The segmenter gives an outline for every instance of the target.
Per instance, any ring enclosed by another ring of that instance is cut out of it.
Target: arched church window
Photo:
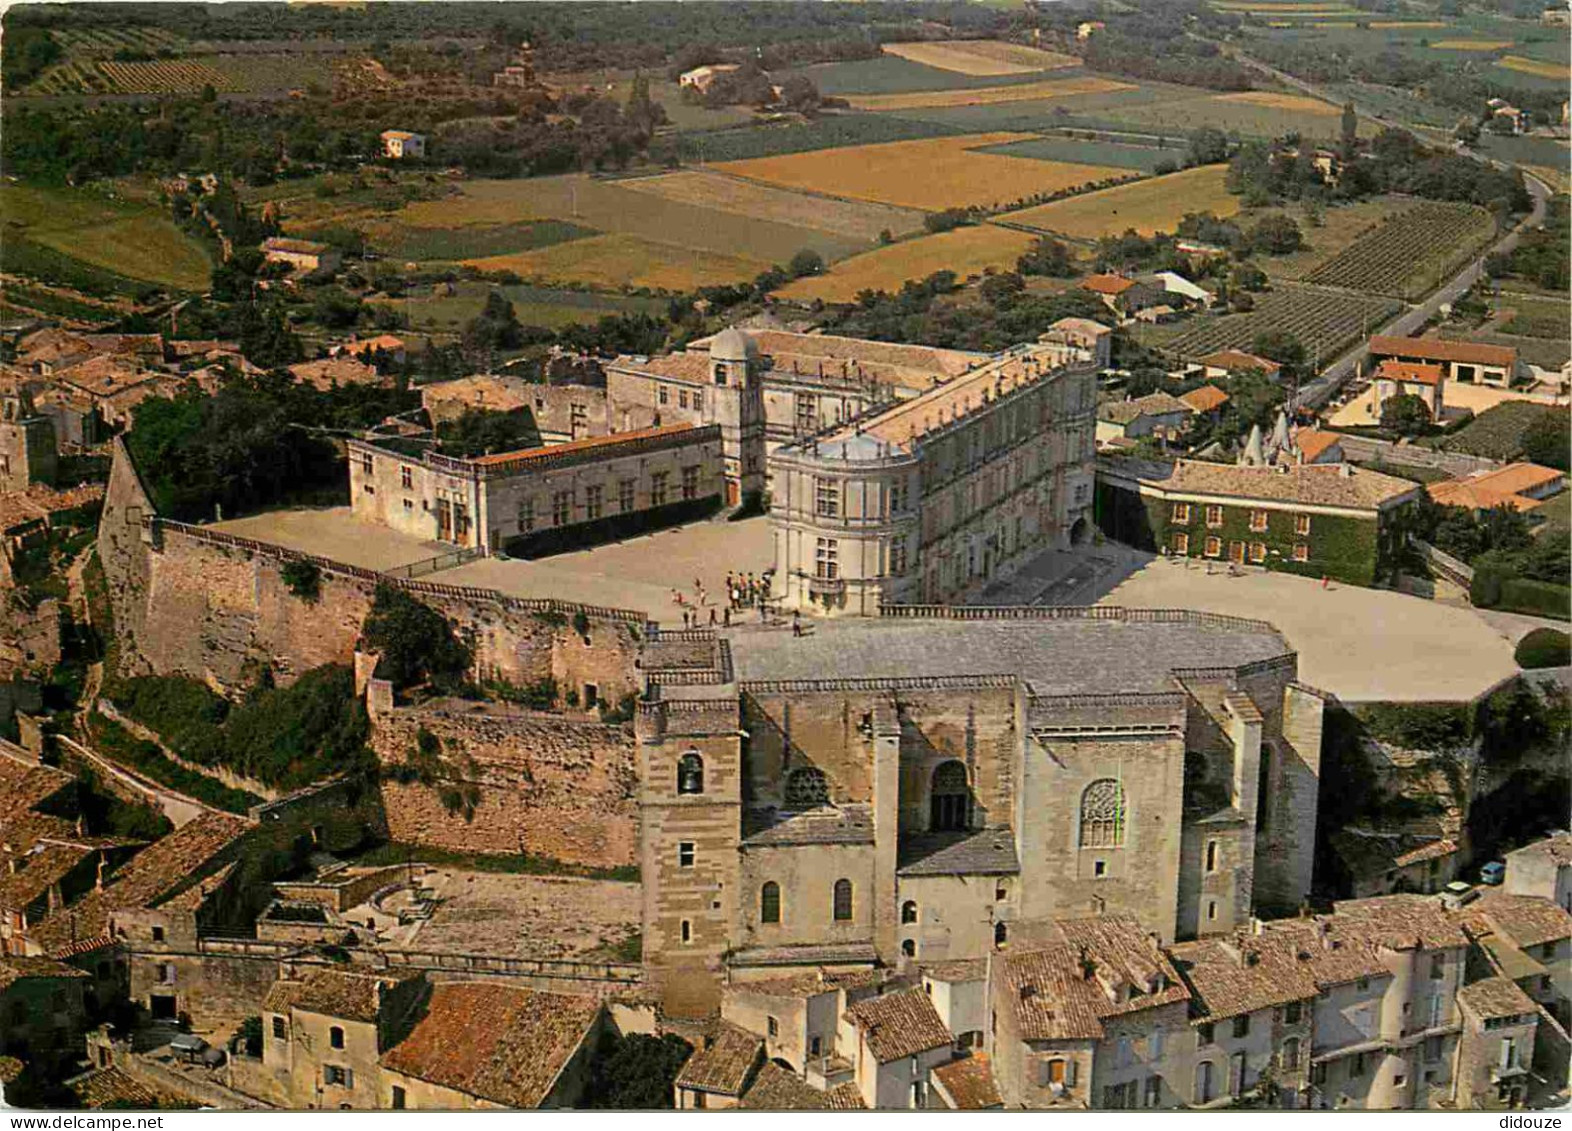
[[[836,881],[833,888],[833,919],[837,921],[848,921],[852,919],[852,883],[846,879],[841,879]]]
[[[702,757],[695,751],[690,750],[681,756],[678,763],[677,790],[679,794],[702,794],[704,790],[704,773]]]
[[[794,808],[810,808],[828,803],[828,788],[827,779],[822,771],[811,767],[793,770],[787,779],[785,795],[786,806]]]
[[[909,900],[902,903],[901,914],[901,924],[915,924],[918,920],[918,906],[915,900]]]
[[[963,831],[969,827],[971,793],[964,764],[954,759],[939,764],[933,771],[930,790],[931,806],[930,831]]]
[[[781,897],[779,885],[772,881],[762,884],[760,899],[760,920],[764,923],[779,923],[781,916]]]
[[[1100,779],[1091,783],[1082,794],[1079,843],[1081,847],[1115,847],[1124,844],[1125,828],[1125,803],[1121,785],[1116,779]]]

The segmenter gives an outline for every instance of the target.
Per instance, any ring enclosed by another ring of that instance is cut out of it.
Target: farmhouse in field
[[[1196,362],[1201,368],[1201,376],[1208,380],[1223,379],[1236,372],[1255,372],[1275,382],[1281,379],[1281,365],[1275,361],[1235,349],[1225,349],[1199,358]]]
[[[1518,354],[1516,348],[1436,338],[1413,338],[1376,335],[1368,341],[1369,356],[1364,366],[1364,374],[1369,377],[1378,371],[1383,362],[1390,361],[1438,366],[1445,380],[1460,383],[1478,383],[1503,388],[1509,388],[1517,374]]]
[[[271,237],[261,243],[264,258],[267,262],[288,264],[299,274],[336,271],[341,262],[341,253],[330,245],[316,241],[285,237]]]
[[[385,131],[380,135],[383,147],[384,156],[394,159],[424,159],[426,142],[424,135],[407,131],[390,129]]]
[[[1214,420],[1218,418],[1224,405],[1231,399],[1226,392],[1214,385],[1207,384],[1180,395],[1178,399],[1190,408],[1195,414]]]
[[[721,75],[739,70],[740,65],[722,63],[699,66],[679,75],[679,88],[690,88],[700,95],[707,93],[710,87]]]
[[[1066,364],[1060,348],[1034,343],[1014,347],[974,370],[917,396],[784,445],[771,456],[771,521],[776,533],[775,595],[787,606],[872,616],[885,605],[954,601],[1009,573],[1040,549],[1083,542],[1090,535],[1096,368],[1090,351]]]
[[[1319,463],[1237,466],[1182,460],[1171,463],[1105,455],[1098,457],[1098,521],[1107,537],[1151,551],[1336,579],[1359,585],[1372,585],[1392,569],[1406,538],[1406,506],[1419,497],[1420,484],[1348,465]],[[1251,445],[1261,447],[1258,433]]]
[[[1444,404],[1443,390],[1445,378],[1441,365],[1413,362],[1406,362],[1388,358],[1379,363],[1374,371],[1372,381],[1372,412],[1378,419],[1385,404],[1390,399],[1403,396],[1417,396],[1423,401],[1433,422],[1441,420]]]

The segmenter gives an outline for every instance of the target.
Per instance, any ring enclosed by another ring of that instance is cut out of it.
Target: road
[[[1445,304],[1453,303],[1469,290],[1482,276],[1484,257],[1499,252],[1508,252],[1515,248],[1523,232],[1543,224],[1552,190],[1543,181],[1523,170],[1524,182],[1534,201],[1529,215],[1420,303],[1409,306],[1372,332],[1393,336],[1408,336],[1421,328]],[[1363,341],[1320,371],[1319,376],[1301,386],[1289,407],[1321,408],[1356,372],[1369,352]],[[1210,40],[1236,61],[1321,101],[1336,104],[1340,101],[1311,83]],[[1359,110],[1365,118],[1384,127],[1420,132],[1416,127]],[[1513,165],[1461,147],[1458,152],[1506,171]]]

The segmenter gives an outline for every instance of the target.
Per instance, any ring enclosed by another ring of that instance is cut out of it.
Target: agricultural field
[[[28,95],[132,94],[198,94],[208,85],[220,93],[258,93],[304,87],[312,82],[326,84],[333,80],[333,70],[320,58],[307,55],[206,55],[190,57],[123,62],[76,56],[45,71],[25,89]]]
[[[623,180],[618,185],[630,191],[648,193],[667,200],[696,205],[752,219],[780,222],[829,232],[872,243],[886,230],[897,236],[922,229],[923,214],[918,211],[852,201],[839,200],[775,188],[712,171],[693,170]]]
[[[1467,38],[1447,39],[1434,42],[1429,45],[1433,50],[1472,52],[1492,52],[1513,46],[1513,40]]]
[[[1572,305],[1565,299],[1536,298],[1514,293],[1503,293],[1494,300],[1494,307],[1506,317],[1500,329],[1507,334],[1566,341],[1568,335],[1569,314],[1572,314]]]
[[[1078,66],[1080,61],[1074,56],[1021,45],[989,40],[965,40],[961,41],[934,41],[884,44],[881,49],[885,53],[927,66],[971,76],[1024,75],[1063,67]]]
[[[558,220],[545,220],[497,225],[481,225],[458,228],[426,228],[390,226],[370,244],[381,255],[394,259],[417,261],[451,261],[533,250],[600,234],[595,230]]]
[[[1313,288],[1297,284],[1280,284],[1273,290],[1255,296],[1256,308],[1248,313],[1196,316],[1181,324],[1139,329],[1136,336],[1143,342],[1175,358],[1193,359],[1227,348],[1250,349],[1257,335],[1266,330],[1284,330],[1296,336],[1310,356],[1324,363],[1335,357],[1342,349],[1369,333],[1397,311],[1399,304],[1388,299]]]
[[[1505,55],[1498,61],[1498,65],[1507,69],[1540,78],[1561,81],[1568,79],[1568,69],[1566,65],[1533,59],[1518,55]]]
[[[856,147],[717,165],[719,171],[778,186],[914,209],[937,210],[953,207],[996,206],[1038,194],[1053,193],[1104,180],[1134,176],[1129,168],[1057,163],[978,152],[983,148],[1026,139],[1027,134],[997,133]]]
[[[1525,438],[1530,429],[1551,413],[1565,413],[1565,409],[1519,401],[1508,401],[1482,412],[1457,432],[1446,437],[1435,445],[1446,450],[1508,461],[1522,457]]]
[[[1201,167],[1115,187],[1006,214],[999,220],[1078,239],[1091,240],[1133,229],[1144,235],[1172,231],[1185,213],[1208,211],[1225,218],[1240,211],[1240,199],[1225,190],[1226,167],[1218,165]]]
[[[1271,138],[1294,132],[1309,138],[1335,138],[1340,128],[1341,107],[1305,96],[1262,91],[1249,91],[1229,94],[1202,94],[1188,99],[1166,100],[1120,108],[1110,115],[1120,121],[1174,134],[1209,126],[1247,136]],[[1361,133],[1373,135],[1375,128],[1372,123],[1360,121]]]
[[[107,84],[106,89],[114,93],[195,93],[210,85],[219,92],[240,90],[240,86],[224,73],[202,63],[189,60],[159,60],[144,62],[119,62],[101,61],[97,65]]]
[[[1036,77],[1046,77],[1041,73],[990,75],[969,74],[927,65],[887,53],[871,59],[810,65],[797,70],[784,72],[782,77],[800,74],[810,79],[825,95],[844,96],[863,94],[915,92],[995,85],[1009,85]]]
[[[647,290],[686,293],[702,286],[749,281],[772,264],[769,260],[712,251],[625,234],[606,234],[532,251],[472,259],[465,262],[484,271],[511,271],[531,281],[619,290]]]
[[[1170,148],[1067,137],[1042,136],[986,148],[980,151],[1012,157],[1058,162],[1071,162],[1128,168],[1150,174],[1164,161],[1176,164],[1182,163],[1185,151],[1184,145],[1176,139]]]
[[[985,224],[902,241],[837,263],[824,274],[797,279],[775,293],[779,298],[801,301],[852,302],[862,290],[898,291],[908,279],[920,279],[940,270],[952,270],[962,279],[982,273],[987,269],[1013,270],[1016,260],[1035,243],[1034,235]]]
[[[640,313],[661,316],[667,307],[665,299],[615,295],[523,285],[498,286],[480,281],[461,281],[451,284],[439,284],[422,294],[409,293],[409,297],[377,303],[408,317],[412,330],[440,334],[455,334],[480,313],[490,292],[499,290],[513,305],[520,323],[558,329],[574,323],[592,323],[611,315]]]
[[[436,200],[420,200],[365,224],[375,245],[404,228],[432,230],[492,229],[530,222],[557,221],[615,236],[627,236],[637,258],[645,258],[644,241],[687,249],[697,254],[730,257],[752,264],[786,263],[801,248],[812,248],[831,261],[866,249],[871,241],[828,230],[758,218],[636,190],[634,179],[604,180],[581,174],[525,179],[460,181],[452,195]],[[550,249],[521,249],[514,254],[544,256],[554,269],[576,249],[595,256],[598,263],[592,274],[604,276],[606,247],[617,245],[599,236]],[[635,265],[633,274],[648,275],[647,266]],[[572,280],[572,274],[550,276]]]
[[[115,276],[176,291],[201,291],[209,285],[211,265],[203,245],[180,230],[163,211],[80,191],[59,191],[20,185],[0,185],[0,213],[4,218],[4,258],[6,270],[58,281],[98,293],[113,289]],[[87,267],[82,273],[70,270],[70,262]],[[27,253],[28,246],[45,249],[43,255]]]
[[[1495,221],[1488,211],[1472,205],[1426,201],[1408,209],[1375,227],[1305,277],[1308,282],[1409,299],[1423,294],[1448,276],[1458,265],[1478,252],[1495,234]]]
[[[924,111],[909,115],[871,114],[835,114],[804,122],[783,121],[758,126],[697,132],[681,135],[684,160],[690,163],[714,163],[746,160],[852,146],[956,136],[980,131],[920,120]]]
[[[1078,95],[1108,93],[1132,89],[1133,84],[1087,75],[1000,86],[891,94],[849,95],[847,99],[853,108],[868,111],[900,111],[913,109],[982,106],[1033,101],[1048,101]]]
[[[665,109],[671,127],[681,132],[724,128],[752,123],[756,116],[750,108],[741,106],[708,107],[684,101],[678,84],[660,77],[646,74],[651,98]],[[564,90],[591,87],[625,105],[633,86],[633,71],[619,70],[586,71],[547,75],[544,80],[553,86]]]
[[[1246,231],[1268,214],[1279,213],[1287,215],[1299,225],[1306,245],[1300,251],[1280,256],[1261,256],[1253,260],[1273,281],[1300,281],[1385,222],[1400,215],[1416,204],[1411,197],[1384,197],[1326,207],[1320,212],[1318,225],[1313,222],[1303,206],[1293,203],[1240,211],[1232,220]]]

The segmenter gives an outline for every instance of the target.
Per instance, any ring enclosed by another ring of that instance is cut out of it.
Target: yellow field
[[[1567,77],[1569,68],[1565,65],[1512,55],[1507,55],[1498,60],[1500,65],[1509,69],[1547,79],[1563,79]]]
[[[1146,236],[1159,231],[1172,231],[1185,213],[1208,211],[1224,218],[1240,211],[1240,198],[1225,191],[1226,167],[1206,166],[1062,200],[1004,215],[1003,219],[1081,239],[1094,239],[1132,229]]]
[[[1327,3],[1321,4],[1309,3],[1271,2],[1261,0],[1214,0],[1212,7],[1224,11],[1248,12],[1254,14],[1295,15],[1323,15],[1351,13],[1356,10],[1349,5],[1342,3]]]
[[[1396,29],[1409,28],[1432,29],[1446,28],[1452,25],[1444,21],[1372,21],[1370,25],[1373,29]]]
[[[993,133],[847,147],[717,164],[715,169],[770,184],[908,208],[939,210],[950,207],[990,206],[1113,178],[1137,176],[1131,169],[1035,160],[974,151],[1030,137],[1022,133],[998,132]]]
[[[1013,271],[1015,262],[1036,240],[1029,234],[984,224],[909,240],[846,259],[834,265],[827,274],[797,279],[777,293],[780,297],[804,301],[851,302],[863,289],[897,291],[907,279],[920,279],[939,270],[952,270],[961,278],[980,273],[989,266]]]
[[[683,292],[705,285],[717,285],[751,279],[770,265],[762,260],[667,244],[623,234],[594,237],[525,252],[467,260],[467,264],[489,271],[511,270],[528,279],[545,282],[574,283],[614,289],[644,287]]]
[[[1043,81],[996,87],[845,96],[853,108],[872,111],[885,111],[924,108],[1003,104],[1010,102],[1044,100],[1084,94],[1099,94],[1134,89],[1132,84],[1088,76],[1076,78]]]
[[[1223,103],[1253,105],[1296,112],[1333,116],[1340,114],[1340,109],[1328,103],[1306,96],[1264,91],[1247,91],[1217,96],[1213,101]]]
[[[734,215],[795,225],[873,242],[885,229],[899,235],[922,228],[922,212],[857,201],[843,201],[777,188],[709,171],[684,171],[653,176],[621,180],[618,187],[676,202],[692,204]]]
[[[884,53],[936,68],[973,76],[992,76],[1022,74],[1076,65],[1079,61],[1073,56],[1020,45],[990,40],[975,41],[938,41],[883,44]]]
[[[1471,51],[1491,51],[1511,46],[1513,41],[1474,39],[1449,39],[1435,42],[1430,45],[1433,49]]]

